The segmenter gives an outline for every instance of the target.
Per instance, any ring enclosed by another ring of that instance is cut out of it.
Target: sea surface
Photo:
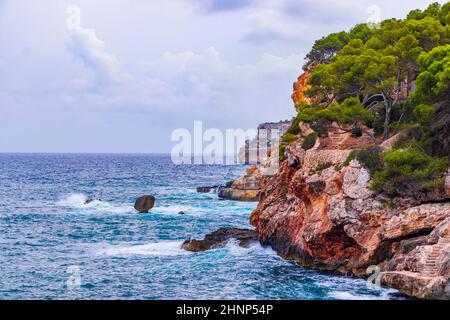
[[[71,154],[0,154],[0,299],[389,299],[400,298],[395,291],[368,285],[364,280],[332,276],[309,270],[278,257],[271,249],[255,245],[248,249],[241,248],[231,241],[223,248],[200,253],[191,253],[180,249],[182,242],[189,237],[201,238],[221,227],[251,228],[248,217],[257,204],[220,200],[215,193],[196,194],[196,186],[219,185],[240,176],[245,170],[245,166],[197,165],[174,165],[167,155],[93,155]],[[135,198],[149,193],[156,197],[156,203],[150,214],[137,214],[133,208]],[[102,199],[85,204],[86,199]]]

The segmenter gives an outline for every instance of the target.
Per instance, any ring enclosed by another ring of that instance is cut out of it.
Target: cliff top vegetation
[[[373,129],[374,137],[380,142],[388,139],[398,132],[409,128],[409,134],[394,146],[393,150],[379,154],[380,164],[377,170],[372,170],[373,184],[374,189],[394,195],[401,195],[404,185],[414,185],[414,191],[426,192],[443,186],[443,177],[449,165],[450,128],[450,2],[442,6],[438,3],[433,3],[425,11],[417,10],[411,11],[405,19],[388,19],[377,25],[359,24],[350,30],[331,34],[316,41],[306,58],[305,68],[311,72],[306,93],[309,100],[300,101],[296,106],[298,113],[293,122],[293,129],[288,132],[296,134],[296,127],[300,121],[310,123],[320,136],[324,128],[329,127],[334,122],[353,126],[355,132],[364,126]]]

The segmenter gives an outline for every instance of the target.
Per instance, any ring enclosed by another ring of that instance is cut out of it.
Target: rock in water
[[[247,247],[253,242],[258,242],[258,235],[256,231],[252,230],[241,229],[231,228],[222,228],[210,234],[207,234],[203,240],[189,239],[184,242],[182,246],[183,249],[194,252],[200,252],[205,251],[210,249],[219,248],[223,247],[227,241],[231,239],[235,239],[239,242],[239,246],[243,247]]]
[[[85,205],[89,204],[95,201],[101,201],[103,200],[99,198],[97,199],[88,199],[84,202],[84,206]]]
[[[215,190],[219,187],[217,186],[204,186],[200,187],[197,187],[197,193],[209,193],[213,190]]]
[[[140,213],[148,213],[151,208],[153,208],[155,201],[155,197],[154,197],[150,195],[146,195],[141,197],[136,200],[134,208]]]

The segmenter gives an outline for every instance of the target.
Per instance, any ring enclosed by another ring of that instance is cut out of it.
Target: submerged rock
[[[155,201],[155,197],[150,195],[146,195],[137,199],[135,203],[134,208],[140,213],[148,213],[151,208],[153,208]]]
[[[94,199],[88,199],[84,202],[84,206],[85,205],[89,204],[95,201],[102,201],[102,199],[98,198]]]
[[[223,247],[229,239],[233,239],[238,240],[239,246],[247,248],[252,242],[258,242],[258,235],[256,231],[252,230],[241,229],[231,228],[222,228],[212,233],[207,234],[203,240],[189,239],[182,244],[182,248],[188,251],[196,252],[200,252],[205,251],[210,249],[219,248]]]

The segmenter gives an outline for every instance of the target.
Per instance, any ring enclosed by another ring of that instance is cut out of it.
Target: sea
[[[216,193],[199,194],[195,187],[221,185],[242,175],[245,171],[244,165],[174,165],[169,155],[107,154],[4,154],[0,155],[0,299],[12,300],[23,299],[69,300],[74,299],[140,299],[268,299],[272,300],[401,299],[397,291],[369,284],[365,280],[326,274],[304,268],[291,261],[284,260],[270,248],[255,244],[248,248],[241,248],[232,240],[222,248],[199,253],[188,252],[180,248],[183,241],[192,237],[199,239],[221,227],[252,228],[248,217],[257,204],[219,199]],[[148,194],[156,197],[155,207],[147,214],[139,214],[133,208],[136,198]]]

